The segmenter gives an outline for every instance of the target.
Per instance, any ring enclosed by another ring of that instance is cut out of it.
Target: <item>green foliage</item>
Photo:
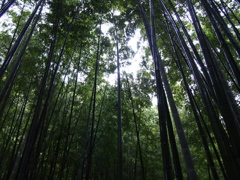
[[[36,17],[34,17],[26,31],[25,35],[20,42],[16,41],[36,5],[39,1],[18,0],[4,15],[4,19],[0,24],[0,57],[1,73],[6,65],[6,70],[2,75],[0,82],[0,179],[85,179],[88,174],[91,180],[117,179],[117,153],[118,149],[117,124],[118,108],[117,85],[106,80],[108,76],[112,77],[116,72],[117,67],[116,58],[116,41],[118,39],[121,75],[122,110],[123,170],[123,179],[165,179],[163,159],[161,148],[161,122],[158,118],[165,116],[170,111],[169,120],[174,118],[169,104],[172,99],[178,110],[183,128],[188,142],[199,179],[213,179],[214,175],[210,171],[210,167],[195,118],[200,117],[203,131],[220,179],[224,179],[224,174],[219,164],[223,162],[223,170],[229,174],[238,172],[229,170],[224,158],[224,153],[229,156],[232,166],[238,168],[239,162],[235,161],[239,146],[235,144],[239,134],[233,139],[227,123],[232,119],[238,123],[237,115],[239,111],[239,77],[235,76],[230,65],[225,51],[202,4],[197,1],[192,2],[209,48],[201,48],[201,41],[191,19],[186,1],[165,1],[166,9],[157,0],[153,0],[155,13],[156,47],[164,66],[173,96],[171,100],[167,95],[165,83],[163,94],[167,96],[164,112],[158,116],[157,108],[154,104],[153,97],[165,97],[157,94],[156,75],[154,69],[158,68],[153,61],[150,45],[145,45],[148,38],[142,16],[143,12],[139,9],[137,1],[117,0],[111,1],[105,0],[101,1],[97,0],[84,1],[76,0],[47,0],[40,18],[23,54],[23,59],[19,59]],[[227,1],[227,7],[219,1],[215,2],[223,8],[238,28],[239,16],[238,5],[232,1]],[[234,106],[234,102],[222,101],[213,85],[226,80],[230,88],[225,90],[228,101],[232,92],[238,103],[238,107]],[[220,24],[218,25],[238,69],[239,59],[237,52],[239,42],[234,46]],[[180,154],[180,163],[182,167],[184,180],[188,177],[187,170],[184,166],[184,158],[181,152],[181,144],[177,137],[178,133],[173,121],[173,132],[177,142],[177,148],[176,152]],[[140,29],[141,35],[137,55],[128,43],[135,34],[137,29]],[[213,74],[205,56],[206,49],[210,52],[214,62],[219,68]],[[141,68],[130,74],[124,69],[128,66],[135,69],[131,64],[132,58],[141,57],[138,61]],[[139,1],[146,14],[147,23],[150,23],[149,1]],[[230,33],[237,39],[237,33],[229,27],[233,27],[227,17],[223,16]],[[174,168],[173,149],[170,150],[172,173],[175,177],[176,172]],[[166,122],[167,132],[167,141],[172,140],[170,134],[170,121]],[[224,109],[231,111],[234,116],[223,116]],[[177,19],[170,2],[172,2],[182,22]],[[217,82],[213,79],[218,76],[218,72],[222,72]],[[193,42],[196,52],[189,42],[189,37]],[[18,45],[13,55],[11,49]],[[107,32],[102,25],[109,25]],[[217,135],[220,130],[223,140]],[[221,142],[226,147],[227,153],[223,149]],[[11,61],[5,61],[12,55]],[[198,71],[200,78],[195,77]],[[187,84],[182,80],[185,76]],[[239,130],[240,127],[230,126]],[[183,28],[188,32],[188,38]],[[161,104],[164,99],[158,99]],[[192,68],[194,63],[197,69]],[[187,44],[184,48],[183,41]]]

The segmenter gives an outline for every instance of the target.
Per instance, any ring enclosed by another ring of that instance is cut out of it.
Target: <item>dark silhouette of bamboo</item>
[[[215,19],[222,23],[220,23],[225,31],[225,32],[230,39],[233,40],[230,42],[234,42],[234,44],[233,44],[237,51],[239,48],[239,50],[238,52],[240,57],[240,48],[236,45],[236,41],[231,39],[234,39],[231,34],[227,27],[227,26],[219,14],[216,13],[217,9],[214,4],[214,6],[215,8],[211,10],[211,9],[207,2],[206,4],[204,1],[203,6],[204,6],[206,10],[210,20],[214,28],[216,35],[218,38],[219,42],[221,45],[224,51],[224,53],[226,57],[226,59],[233,73],[235,78],[238,85],[239,87],[240,85],[240,71],[227,44],[214,19],[213,16],[214,15],[215,15]],[[214,11],[213,15],[210,13],[213,11]]]
[[[20,135],[20,129],[23,123],[23,118],[26,110],[26,106],[28,102],[29,98],[29,97],[31,86],[30,86],[26,95],[26,97],[24,101],[20,112],[19,115],[18,119],[16,121],[18,125],[17,131],[16,134],[16,140],[14,144],[10,161],[8,168],[8,172],[6,178],[6,179],[10,179],[10,177],[14,164],[14,162],[17,157],[17,156],[19,149],[20,146],[18,146],[21,144],[22,138],[18,141],[19,140],[17,140]],[[16,145],[18,144],[19,142],[19,145]]]
[[[63,88],[66,82],[66,78],[70,71],[70,69],[69,68],[73,58],[73,56],[77,47],[77,45],[74,51],[71,56],[70,60],[66,69],[67,69],[66,73],[65,74],[64,79],[61,84],[60,89],[57,95],[57,97],[55,103],[51,103],[53,104],[53,108],[51,109],[51,113],[49,113],[49,117],[46,117],[45,123],[43,125],[40,131],[39,139],[38,139],[35,155],[34,161],[35,159],[35,161],[31,167],[32,171],[31,178],[34,179],[36,178],[41,168],[39,167],[43,166],[43,161],[45,160],[40,160],[40,162],[38,162],[39,158],[38,158],[41,151],[42,155],[42,159],[43,159],[46,153],[46,150],[48,146],[47,141],[46,143],[47,132],[49,128],[50,123],[52,122],[52,123],[52,126],[55,127],[56,123],[56,120],[52,121],[54,112],[55,110],[60,97],[60,94],[64,94],[63,95],[62,99],[64,99],[65,96],[67,92],[68,94],[68,89],[67,87],[64,93],[62,92]],[[52,141],[53,133],[54,127],[51,132],[48,139],[48,143]],[[63,105],[62,104],[58,104],[59,107],[63,107]],[[78,70],[79,68],[80,58],[78,64]],[[71,116],[72,116],[70,112],[70,116],[69,118],[73,118]],[[56,84],[56,88],[58,86],[57,82]],[[51,96],[49,102],[51,102]],[[71,107],[71,112],[72,110],[72,105]],[[68,80],[68,84],[70,83]],[[50,108],[48,111],[50,112]],[[68,100],[63,100],[65,101],[67,101]],[[57,110],[60,111],[60,109]],[[59,118],[58,116],[57,120]],[[35,166],[39,165],[38,166],[38,167]],[[58,157],[57,155],[56,158]]]
[[[9,1],[5,3],[4,4],[5,0],[2,2],[2,6],[0,10],[0,19],[1,17],[9,8],[16,0],[9,0]]]
[[[116,173],[111,173],[112,169],[101,170],[108,165],[104,162],[102,167],[95,163],[95,155],[106,140],[100,137],[106,136],[106,125],[110,125],[109,121],[102,116],[105,112],[104,108],[113,104],[104,101],[106,89],[103,96],[102,84],[99,80],[98,69],[108,62],[102,61],[97,69],[98,57],[96,61],[95,71],[91,59],[86,70],[82,68],[84,74],[78,87],[78,74],[80,70],[80,58],[74,71],[72,67],[76,66],[75,61],[69,60],[69,54],[74,53],[75,27],[92,27],[86,29],[91,37],[82,41],[88,45],[82,46],[88,61],[89,53],[93,52],[97,24],[98,8],[102,8],[98,2],[90,3],[83,2],[84,8],[75,14],[80,21],[69,21],[72,17],[70,10],[73,4],[62,7],[64,1],[48,2],[54,15],[47,13],[39,23],[43,23],[40,30],[46,27],[42,47],[49,48],[46,42],[52,42],[48,54],[36,48],[36,55],[42,53],[42,58],[37,59],[36,68],[41,71],[33,74],[27,69],[32,66],[25,63],[27,71],[22,72],[25,51],[32,50],[32,46],[27,49],[31,37],[42,38],[38,31],[34,30],[40,10],[44,4],[45,0],[37,0],[31,12],[17,38],[15,37],[21,24],[20,19],[13,14],[14,22],[18,21],[5,58],[0,69],[1,84],[0,103],[0,128],[2,140],[1,145],[1,179],[69,178],[84,179],[96,179],[100,176],[106,179],[111,179]],[[172,123],[173,120],[181,123],[171,91],[168,79],[177,82],[172,77],[166,76],[165,67],[161,58],[167,56],[167,62],[175,70],[182,75],[181,80],[185,86],[184,95],[188,95],[188,99],[198,130],[206,156],[209,179],[219,179],[221,171],[225,179],[239,179],[240,158],[240,133],[239,108],[232,94],[240,90],[240,73],[236,59],[239,52],[239,32],[237,24],[239,20],[236,14],[229,7],[221,0],[220,3],[213,0],[201,0],[205,17],[207,18],[207,29],[212,25],[214,33],[208,39],[201,28],[201,24],[197,22],[197,16],[190,7],[191,0],[187,0],[187,5],[192,16],[197,36],[190,34],[181,19],[182,11],[187,12],[186,7],[178,11],[179,6],[185,6],[185,3],[181,3],[176,6],[170,0],[166,6],[162,0],[150,2],[150,14],[146,14],[143,8],[144,2],[138,0],[138,4],[142,21],[130,22],[124,11],[119,17],[120,21],[114,24],[116,33],[116,49],[118,77],[118,145],[118,156],[117,171],[118,179],[137,178],[137,171],[142,173],[140,177],[144,179],[148,178],[147,168],[142,154],[148,146],[141,146],[140,135],[138,117],[131,88],[128,93],[136,132],[137,143],[130,143],[126,153],[122,154],[122,110],[120,66],[120,56],[118,32],[129,31],[123,27],[127,20],[133,26],[144,25],[154,63],[158,102],[158,113],[164,175],[165,179],[184,179],[178,154],[178,148],[175,141],[175,134]],[[99,40],[97,52],[102,50],[109,58],[113,52],[104,51]],[[13,0],[2,0],[0,12]],[[188,179],[196,179],[188,165]],[[96,105],[98,100],[97,89],[102,97],[99,107]],[[45,19],[48,24],[53,23],[52,35],[50,34],[49,25],[45,25]],[[180,126],[176,126],[178,135],[184,130]],[[87,90],[86,94],[77,94],[79,90]],[[103,21],[109,19],[107,9]],[[9,38],[9,33],[3,33],[3,38]],[[111,161],[115,161],[114,155],[107,157]],[[89,82],[81,82],[87,75]],[[122,166],[124,157],[126,161],[124,171]],[[134,136],[130,136],[129,140],[134,142]],[[111,96],[114,88],[106,96]],[[127,5],[126,13],[131,10]],[[185,145],[181,139],[179,145]],[[215,167],[218,161],[220,169]],[[86,22],[82,20],[91,16]],[[184,161],[190,164],[188,160],[184,157]],[[155,15],[153,9],[159,11]],[[85,31],[85,29],[77,29],[77,31]],[[141,125],[148,127],[143,121]],[[100,154],[96,154],[97,162]],[[158,51],[163,49],[163,55]],[[114,114],[114,108],[109,114]],[[72,36],[69,42],[68,35]],[[74,166],[79,162],[79,167]],[[214,46],[211,41],[218,45]],[[202,49],[197,48],[200,44]],[[74,31],[70,32],[72,26]],[[64,29],[67,23],[68,28]],[[24,18],[25,13],[22,8]],[[31,35],[36,31],[36,35]],[[65,36],[60,36],[63,32]],[[69,62],[69,66],[64,65]],[[154,157],[150,153],[150,158]],[[70,77],[68,82],[65,80]]]
[[[100,110],[98,115],[98,119],[95,132],[94,134],[93,145],[93,149],[95,147],[97,140],[97,136],[99,129],[99,125],[101,121],[102,118],[101,117],[103,109],[103,107],[105,99],[107,88],[107,86],[105,86],[104,90],[105,88],[104,93],[101,101]],[[98,139],[102,136],[100,135],[99,135]],[[103,130],[102,134],[104,132]]]
[[[94,79],[93,92],[93,98],[92,115],[91,131],[90,138],[89,153],[87,165],[86,174],[86,179],[91,179],[92,158],[94,142],[94,136],[95,118],[96,100],[97,83],[98,77],[99,66],[100,54],[101,56],[100,52],[101,32],[101,26],[102,22],[100,22],[100,25],[98,37],[98,41],[96,55],[95,73]]]
[[[12,47],[11,49],[6,56],[6,57],[3,64],[2,65],[0,69],[0,78],[1,80],[7,68],[11,62],[13,57],[20,45],[27,31],[27,29],[28,29],[36,14],[39,7],[43,4],[44,4],[45,0],[40,0],[36,6],[28,20],[25,24],[18,37],[16,41]]]
[[[218,10],[219,9],[224,15],[227,19],[231,25],[234,31],[236,36],[237,36],[237,37],[240,42],[240,33],[234,24],[230,17],[228,13],[224,11],[222,7],[217,3],[215,3],[217,2],[212,0],[211,2],[214,3],[215,6],[213,7],[217,8],[215,7],[216,5]]]
[[[210,46],[213,50],[213,53],[221,64],[223,66],[221,67],[229,77],[231,81],[232,81],[236,88],[237,88],[238,92],[240,92],[240,87],[236,81],[236,77],[237,78],[239,77],[234,76],[233,71],[232,71],[230,66],[229,68],[229,63],[227,63],[228,61],[226,62],[224,58],[220,56],[213,44],[211,43],[207,37],[206,37]],[[230,67],[230,71],[229,69]]]
[[[43,122],[44,123],[45,118],[48,107],[50,103],[50,97],[52,96],[52,92],[53,86],[60,63],[63,56],[63,55],[68,38],[72,28],[74,22],[76,17],[76,13],[73,13],[73,16],[71,21],[68,27],[67,33],[65,35],[63,45],[62,45],[58,59],[50,82],[50,86],[48,92],[45,103],[43,107],[42,113],[40,119],[41,126]],[[69,137],[67,135],[67,140],[65,142],[65,148],[63,158],[64,159],[66,158],[68,153],[67,152],[67,146],[68,142],[67,141]],[[60,177],[62,177],[62,174],[64,170],[65,164],[66,163],[61,163]],[[70,118],[68,125],[68,129],[67,133],[69,136],[71,121],[71,120]],[[79,7],[79,5],[77,8],[78,11]]]
[[[3,115],[4,115],[4,111],[7,104],[8,104],[10,93],[11,95],[11,91],[14,85],[15,84],[11,83],[9,89],[8,87],[8,92],[6,93],[4,99],[3,97],[3,101],[4,102],[0,103],[0,114],[1,112],[0,116],[0,120],[3,122],[1,122],[0,131],[1,132],[6,120]],[[11,102],[10,104],[9,102],[10,105],[6,113],[6,117],[9,111],[10,111],[10,107],[14,105],[13,104],[14,97]]]
[[[2,144],[1,151],[1,162],[7,163],[5,162],[7,162],[6,158],[7,160],[7,153],[9,153],[10,149],[10,141],[14,133],[15,125],[13,124],[17,122],[14,121],[11,121],[11,124],[9,125],[10,129],[7,131],[7,135],[4,139],[4,143]],[[13,117],[11,117],[15,120],[16,117],[19,110],[18,107],[15,107],[13,113]],[[20,98],[20,96],[17,97],[17,102],[15,103],[19,104]],[[1,169],[3,165],[3,164],[4,163],[1,163]]]
[[[188,172],[189,178],[192,179],[197,179],[197,175],[193,164],[191,154],[185,137],[184,132],[179,115],[173,98],[169,83],[167,79],[167,77],[159,53],[157,49],[154,51],[156,51],[158,58],[158,65],[160,69],[160,73],[163,80],[164,85],[167,95],[168,101],[170,105],[172,113],[175,123],[177,131],[181,146],[183,154]],[[152,48],[158,48],[157,47],[155,34],[155,30],[153,31],[152,29],[152,36],[155,38],[152,38],[152,44],[153,42]],[[154,26],[153,18],[152,21],[152,28],[156,28]],[[152,13],[152,18],[154,17]]]
[[[229,11],[231,12],[231,14],[235,19],[238,23],[239,24],[240,24],[240,20],[239,19],[232,10],[232,9],[228,7],[226,3],[222,0],[220,0],[221,3],[223,8],[224,8],[226,12]]]
[[[183,179],[182,168],[180,162],[180,160],[177,146],[174,133],[173,130],[172,122],[169,110],[167,107],[166,111],[167,121],[167,125],[169,137],[169,139],[171,146],[172,155],[176,178],[180,180]],[[171,49],[167,44],[165,40],[164,39],[160,37],[161,40],[168,49]],[[164,98],[166,99],[165,95]],[[167,26],[167,24],[164,25]],[[168,106],[167,103],[166,106]],[[161,22],[160,20],[159,22]]]
[[[9,179],[16,179],[16,176],[19,164],[20,164],[20,157],[24,149],[24,145],[25,143],[24,141],[25,135],[24,133],[18,138],[20,138],[18,147],[17,148],[15,157],[13,161],[14,164],[13,165],[12,169],[9,169],[10,177]],[[33,111],[33,110],[32,108],[29,114],[26,119],[25,126],[23,128],[23,132],[25,132],[29,126],[31,117],[32,117]]]
[[[206,81],[207,85],[210,86],[210,79],[206,69],[198,52],[197,49],[194,44],[193,41],[190,36],[185,26],[182,21],[181,22],[180,16],[177,12],[174,6],[170,0],[168,0],[168,3],[171,7],[172,8],[177,19],[177,21],[180,25],[181,29],[183,30],[184,34],[186,37],[194,53],[196,59],[198,63],[201,68],[202,69],[200,70],[204,72],[202,78],[205,78],[202,80]],[[165,11],[165,14],[167,14],[167,18],[174,28],[175,26],[180,36],[181,32],[180,33],[179,29],[171,14],[164,3],[161,0],[161,4]]]
[[[209,48],[209,44],[206,41],[204,33],[203,33],[200,25],[193,8],[190,2],[188,1],[187,0],[192,19],[193,19],[194,24],[203,53],[204,56],[208,67],[209,67],[209,71],[214,90],[215,90],[218,105],[225,122],[230,138],[231,143],[233,147],[233,151],[235,151],[235,156],[236,162],[237,161],[235,166],[239,166],[239,163],[240,143],[238,139],[240,139],[240,133],[239,131],[240,127],[239,123],[240,113],[238,108],[225,79],[224,77]],[[203,0],[202,2],[203,6],[205,6],[205,8],[210,19],[211,19],[211,14],[209,11],[207,4]],[[213,20],[212,23],[214,24]]]
[[[202,83],[201,81],[197,75],[196,78],[198,79],[197,84],[199,88],[200,92],[202,96],[203,102],[212,127],[221,153],[225,165],[230,171],[232,163],[229,162],[233,161],[230,157],[230,153],[231,149],[229,149],[228,138],[228,137],[226,133],[221,125],[218,120],[218,118],[215,112],[215,110],[211,101],[208,94],[209,93],[203,84],[202,85],[198,85]],[[181,49],[177,46],[178,48],[178,53],[179,51],[184,59],[185,59],[184,55],[181,53]],[[210,133],[208,133],[209,138],[211,139]],[[208,131],[206,124],[205,127],[207,128],[204,128]],[[212,144],[214,148],[214,143],[212,143]],[[217,153],[215,153],[216,155],[217,157]],[[199,112],[201,111],[199,110],[198,110]],[[196,75],[198,74],[193,74]],[[224,170],[223,173],[224,175]],[[230,169],[229,167],[230,165]]]
[[[1,5],[1,9],[2,9],[4,5],[6,0],[3,0]]]
[[[87,152],[88,145],[89,143],[89,139],[87,135],[89,131],[89,126],[91,115],[93,99],[93,94],[94,92],[92,88],[92,92],[89,105],[88,110],[88,115],[87,115],[85,128],[83,134],[83,146],[80,159],[80,163],[76,178],[79,180],[85,179],[84,178],[84,169],[87,158],[86,156]]]
[[[17,174],[17,178],[22,179],[24,179],[26,175],[26,173],[30,159],[29,158],[33,150],[34,145],[38,135],[38,131],[40,127],[41,122],[39,122],[39,118],[43,99],[43,97],[45,93],[46,84],[49,73],[50,65],[52,60],[54,49],[54,47],[56,42],[57,30],[58,32],[59,17],[56,19],[58,19],[53,31],[54,33],[53,38],[51,44],[49,55],[47,63],[41,85],[40,91],[38,97],[37,103],[34,114],[33,118],[26,141],[26,143],[21,161],[21,163]]]
[[[10,76],[6,82],[5,85],[2,90],[0,96],[1,101],[6,93],[7,93],[7,95],[4,99],[6,102],[8,98],[8,97],[10,94],[14,80],[18,71],[21,61],[26,50],[28,44],[32,35],[39,18],[43,7],[43,3],[42,3],[39,13],[36,18],[31,30],[24,45],[24,46],[21,51],[18,57],[17,58],[17,59],[10,75]]]
[[[0,93],[0,104],[3,100],[7,101],[7,97],[4,99],[5,94],[9,93],[8,91],[12,92],[11,91],[11,84],[13,84],[16,77],[22,61],[22,59],[26,51],[26,50],[31,38],[34,31],[37,23],[40,17],[41,12],[43,7],[43,3],[36,18],[31,28],[31,30],[18,56],[17,57],[11,72]]]
[[[117,68],[117,77],[118,95],[118,130],[117,132],[118,136],[117,146],[118,152],[118,163],[117,167],[118,171],[118,180],[122,180],[123,176],[122,167],[122,110],[121,93],[121,83],[120,68],[120,64],[119,47],[119,40],[118,31],[116,27],[115,29],[115,34],[116,46],[116,50]]]
[[[232,101],[232,97],[227,89],[227,87],[228,87],[221,74],[221,70],[219,69],[217,64],[216,64],[212,55],[208,47],[208,43],[206,41],[204,33],[203,33],[197,17],[190,1],[187,1],[187,3],[196,32],[206,61],[207,65],[209,68],[210,75],[216,95],[219,105],[220,111],[221,111],[226,123],[226,126],[228,130],[230,137],[230,141],[236,141],[232,143],[233,148],[233,152],[234,150],[236,154],[239,147],[239,141],[237,141],[236,137],[239,137],[239,132],[237,131],[238,127],[238,123],[236,121],[236,116],[234,115],[237,110],[235,109],[234,104],[234,99],[230,104],[229,99],[230,97]],[[234,173],[230,173],[230,166],[229,166],[225,168],[229,168],[228,175],[236,178],[240,175],[237,175],[238,172],[236,170],[233,172],[237,173],[234,176]],[[219,104],[228,104],[224,106]],[[232,167],[232,168],[236,167],[237,164]],[[234,107],[231,110],[230,107]],[[235,111],[234,113],[233,115],[233,111]]]
[[[181,71],[182,76],[185,86],[187,93],[189,97],[190,102],[194,115],[195,119],[197,123],[198,128],[202,142],[204,146],[204,147],[207,157],[208,162],[214,179],[217,180],[219,179],[213,159],[209,149],[209,147],[207,143],[206,138],[204,134],[202,124],[201,126],[200,120],[198,116],[198,114],[195,107],[193,99],[193,96],[191,92],[185,76],[180,62],[178,56],[177,58],[177,63],[179,67],[180,73]],[[175,49],[176,54],[177,56],[177,53]]]
[[[131,105],[133,116],[135,127],[135,129],[137,137],[137,146],[138,150],[135,150],[138,152],[139,150],[140,161],[141,165],[142,179],[145,180],[145,175],[144,164],[142,155],[142,151],[140,141],[140,137],[139,128],[137,122],[137,115],[136,115],[134,103],[132,94],[131,89],[128,78],[127,73],[126,75],[127,85],[129,94],[130,102],[131,100]],[[135,171],[136,173],[136,169],[135,167]],[[137,158],[137,155],[136,156]]]
[[[69,92],[68,88],[69,90],[68,85],[63,94],[63,91],[62,93],[65,82],[63,81],[59,91],[51,114],[48,121],[50,122],[53,118],[53,113],[56,108],[57,113],[58,112],[60,112],[62,108],[64,112],[66,111],[67,103],[66,104],[67,98],[67,93]],[[64,126],[63,122],[65,121],[66,117],[64,116],[61,121],[60,132],[59,136],[58,137],[56,149],[54,152],[54,160],[51,164],[51,166],[49,172],[49,177],[53,177],[53,175],[56,169],[57,159],[60,159],[61,156],[58,154],[62,153],[60,151],[60,144],[64,142],[63,141],[64,138],[62,134],[63,134],[63,130]],[[54,128],[52,129],[48,139],[48,142],[51,143],[50,146],[46,141],[45,145],[46,147],[51,148],[51,146],[55,147],[53,144],[54,143],[52,139],[53,139],[53,134],[54,136],[57,121],[60,117],[59,113],[58,113],[55,118],[52,125]],[[46,158],[49,158],[53,155],[49,153]],[[38,166],[43,166],[43,161],[40,162],[42,163]],[[64,79],[64,81],[68,73],[67,71]],[[69,65],[71,63],[70,61]],[[58,102],[61,101],[61,103]],[[44,169],[43,172],[45,172]],[[59,96],[62,95],[61,97]],[[44,150],[44,145],[43,148]],[[39,167],[38,170],[40,169]],[[65,102],[65,106],[64,104]]]
[[[22,18],[22,16],[19,16],[16,27],[15,28],[12,38],[10,44],[8,48],[7,55],[11,49],[12,45],[17,34],[17,32],[20,26],[20,21]],[[23,14],[25,6],[25,2],[21,10],[21,14]]]
[[[155,77],[157,88],[158,109],[159,123],[161,141],[162,153],[162,157],[164,169],[163,168],[165,180],[166,179],[171,179],[173,178],[172,174],[172,170],[171,159],[170,155],[168,138],[166,124],[166,108],[167,108],[164,103],[164,92],[161,79],[158,61],[159,56],[157,55],[158,51],[155,42],[152,42],[157,38],[154,38],[155,34],[155,29],[150,27],[150,26],[147,20],[145,12],[140,1],[138,1],[138,5],[142,16],[148,40],[154,63],[155,71]],[[152,4],[150,1],[151,17],[152,17],[153,17],[153,13]],[[152,18],[151,19],[152,27],[154,27],[154,23],[153,18]]]
[[[202,0],[203,5],[209,17],[214,16],[216,21],[217,21],[219,26],[220,26],[222,30],[226,35],[226,36],[230,41],[232,46],[235,50],[240,57],[240,47],[233,36],[231,32],[226,23],[220,14],[219,10],[218,9],[215,4],[214,4],[212,0],[210,0],[210,5],[206,0]],[[212,22],[213,25],[213,21],[210,22]],[[211,18],[209,19],[211,20]],[[216,32],[216,29],[215,30]]]
[[[208,97],[204,97],[205,92],[209,92],[203,89],[204,88],[203,81],[200,74],[199,73],[195,64],[193,61],[189,61],[191,60],[191,55],[184,41],[180,35],[180,33],[177,33],[176,29],[173,25],[173,29],[174,29],[176,34],[179,38],[180,43],[181,43],[184,48],[186,55],[188,59],[187,59],[189,62],[189,67],[193,68],[193,72],[195,77],[197,80],[198,87],[199,87],[204,98],[203,99],[206,107],[209,107],[205,109],[207,109],[209,114],[209,117],[212,117],[213,119],[217,119],[216,115],[213,114],[214,111],[210,111],[208,110],[212,108],[209,99],[208,101]],[[224,158],[227,158],[229,153],[228,154],[228,150],[226,150],[226,146],[229,146],[223,144],[224,142],[227,143],[227,142],[225,139],[223,143],[223,138],[220,136],[222,136],[219,130],[218,129],[217,121],[212,121],[212,124],[214,128],[215,133],[217,136],[218,143],[221,147],[220,149],[222,154]],[[228,160],[226,159],[224,160],[226,160],[225,162]],[[223,131],[222,132],[224,135]],[[210,108],[209,106],[210,104]]]

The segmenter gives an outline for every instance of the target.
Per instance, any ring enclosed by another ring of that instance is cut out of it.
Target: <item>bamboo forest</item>
[[[0,0],[0,180],[7,180],[129,180],[240,180],[240,6],[240,0]]]

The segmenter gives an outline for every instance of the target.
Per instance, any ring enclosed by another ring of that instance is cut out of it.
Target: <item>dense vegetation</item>
[[[240,179],[240,73],[239,69],[240,51],[240,21],[239,0],[176,0],[67,0],[2,0],[0,7],[0,172],[0,179],[104,179],[147,179],[151,180],[160,179],[192,179],[226,179],[233,180]],[[136,40],[138,49],[135,53],[129,42],[138,30],[141,34],[141,38]],[[131,64],[134,60],[139,63],[139,68],[134,72],[129,72],[127,67],[134,68]],[[157,100],[157,105],[153,104],[155,96]]]

